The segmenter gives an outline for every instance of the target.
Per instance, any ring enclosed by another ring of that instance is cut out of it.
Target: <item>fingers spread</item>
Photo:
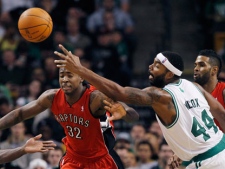
[[[40,134],[36,136],[35,135],[34,139],[37,140],[41,138],[42,136],[42,134]]]
[[[54,55],[55,54],[61,58],[64,59],[66,59],[66,56],[63,54],[57,51],[54,51]]]
[[[67,49],[66,48],[65,49],[63,45],[59,44],[60,49],[64,52],[65,55],[69,55],[69,53]]]
[[[110,112],[110,107],[108,106],[104,106],[104,109]]]

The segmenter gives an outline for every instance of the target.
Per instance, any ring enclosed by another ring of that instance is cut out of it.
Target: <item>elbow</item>
[[[131,122],[129,123],[135,122],[139,120],[139,115],[135,110],[131,108],[132,109],[127,110],[127,114],[124,119],[126,122]]]

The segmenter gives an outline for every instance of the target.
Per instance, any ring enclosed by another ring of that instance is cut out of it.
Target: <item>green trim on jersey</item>
[[[171,95],[175,108],[176,112],[176,118],[173,123],[168,126],[163,125],[167,128],[168,129],[175,125],[178,120],[179,116],[179,111],[178,107],[174,94],[172,93],[173,92],[168,89],[164,88],[162,89],[166,91]]]
[[[182,79],[178,79],[180,80],[176,83],[170,83],[166,85],[171,85],[178,86],[182,83]]]
[[[191,163],[193,162],[197,162],[205,160],[212,157],[217,154],[224,150],[225,148],[225,135],[223,135],[223,136],[219,143],[210,149],[205,152],[194,157],[189,161],[184,161],[183,160],[182,165],[187,166]]]

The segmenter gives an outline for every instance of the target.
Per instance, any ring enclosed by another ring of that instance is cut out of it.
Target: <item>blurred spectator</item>
[[[125,132],[121,132],[116,136],[116,140],[115,149],[117,149],[119,147],[124,147],[128,149],[131,149],[131,138],[129,133]]]
[[[45,85],[48,89],[51,88],[58,88],[59,86],[58,79],[59,75],[58,68],[56,67],[54,62],[55,58],[53,56],[49,56],[49,57],[44,58],[44,71],[46,79],[46,81]]]
[[[125,163],[125,161],[128,151],[129,150],[125,147],[115,147],[114,149],[120,158],[124,166]]]
[[[17,54],[17,58],[16,65],[20,67],[24,67],[28,66],[29,68],[28,60],[30,59],[28,54],[29,50],[28,42],[27,41],[23,39],[24,40],[21,40],[16,49],[15,52]]]
[[[47,169],[47,165],[46,161],[42,160],[44,159],[38,158],[36,159],[35,159],[31,161],[30,161],[28,169]]]
[[[115,4],[114,0],[103,0],[103,4],[102,8],[97,9],[97,11],[90,15],[87,21],[87,28],[90,33],[94,33],[98,30],[96,29],[102,25],[103,25],[104,15],[105,11],[112,11],[114,15],[116,28],[120,30],[122,30],[126,33],[132,33],[134,30],[134,25],[133,21],[128,13],[123,12],[123,11],[115,6]]]
[[[64,153],[63,149],[59,147],[55,147],[54,150],[50,150],[47,154],[48,168],[49,169],[59,169],[59,164],[60,160],[62,157]]]
[[[56,4],[55,5],[54,0],[40,0],[38,6],[43,9],[51,15],[51,13],[53,10]]]
[[[145,127],[141,124],[134,124],[131,129],[130,132],[130,133],[132,140],[134,148],[136,148],[137,143],[144,139],[144,137],[146,132]]]
[[[31,81],[24,96],[19,97],[16,101],[16,107],[21,107],[27,104],[32,101],[36,100],[38,98],[42,91],[42,86],[41,82],[37,80],[32,80],[34,81]],[[32,131],[32,127],[34,119],[35,118],[32,118],[27,120],[26,119],[25,123],[27,130],[27,132],[25,133],[33,135],[34,133]]]
[[[73,53],[74,53],[74,55],[78,56],[80,59],[81,64],[85,67],[89,69],[93,68],[92,67],[92,65],[90,57],[86,56],[86,54],[85,50],[81,49],[82,48],[78,48],[76,49],[75,49]]]
[[[30,80],[32,81],[33,80],[37,80],[41,82],[43,86],[44,84],[45,86],[46,81],[46,77],[45,74],[44,69],[43,69],[40,67],[35,67],[32,72]]]
[[[148,169],[169,169],[168,164],[167,166],[169,158],[173,156],[174,153],[173,152],[165,140],[160,144],[158,156],[159,157],[158,162],[159,163],[155,166],[151,168]]]
[[[139,169],[150,169],[152,167],[157,165],[157,162],[152,159],[152,155],[154,154],[152,145],[147,141],[144,140],[139,142],[138,141],[136,149],[137,153],[138,163]]]
[[[153,159],[157,159],[158,157],[159,146],[161,142],[161,141],[156,133],[146,132],[144,138],[144,140],[146,140],[152,145],[154,152],[153,156],[152,157]]]
[[[157,120],[153,120],[150,125],[148,129],[148,131],[157,135],[159,140],[159,144],[160,143],[163,141],[164,137],[161,129],[159,125]]]
[[[12,103],[12,101],[10,92],[8,88],[4,85],[0,84],[0,101],[1,99],[2,98],[6,98],[11,105]],[[0,116],[1,118],[1,114]]]
[[[42,91],[42,86],[40,85],[42,85],[40,81],[36,80],[32,80],[28,86],[27,89],[27,91],[25,91],[24,96],[20,97],[16,100],[16,106],[20,107],[25,105],[34,100],[36,100]]]
[[[0,118],[2,118],[4,116],[13,109],[13,105],[11,104],[7,98],[8,97],[3,96],[0,96]],[[10,129],[9,131],[9,129],[6,129],[2,131],[1,134],[1,141],[2,141],[6,140],[9,134]]]
[[[22,68],[17,66],[16,63],[16,56],[14,51],[12,50],[4,50],[2,54],[2,59],[0,64],[2,64],[0,68],[0,74],[1,80],[0,78],[0,83],[5,84],[9,83],[11,84],[20,85],[24,84],[24,80],[26,75],[25,69]]]
[[[102,32],[112,32],[116,30],[117,30],[116,23],[115,24],[115,19],[114,15],[112,11],[105,11],[103,14],[103,24],[98,26],[100,27],[97,28],[97,31]]]
[[[19,43],[19,36],[14,23],[7,23],[9,24],[5,25],[5,32],[3,36],[0,40],[0,50],[10,50],[15,51]]]
[[[79,20],[77,19],[72,18],[68,18],[67,23],[67,31],[66,42],[70,44],[74,49],[79,48],[85,49],[86,48],[91,45],[91,41],[89,37],[80,33],[80,29]]]
[[[132,76],[132,57],[130,53],[129,52],[127,44],[124,39],[122,33],[118,31],[114,31],[113,33],[112,31],[111,37],[112,43],[116,50],[119,55],[119,59],[121,64],[120,71],[122,72],[121,74],[122,78],[121,76],[123,86],[127,86],[131,84],[130,83]]]
[[[50,113],[52,114],[48,117],[40,121],[37,126],[37,133],[34,134],[42,134],[42,139],[47,141],[48,140],[53,140],[57,146],[61,147],[64,151],[64,146],[61,141],[64,136],[65,138],[65,134],[62,127],[55,119],[53,115],[53,113]]]
[[[214,43],[216,43],[222,39],[220,38],[224,38],[224,33],[222,33],[225,29],[225,1],[223,0],[208,0],[205,5],[205,9],[204,7],[205,13],[205,20],[203,20],[202,25],[204,31],[206,32],[204,36],[205,38],[204,40],[206,44],[205,43],[206,47],[204,48],[215,48],[216,51],[218,51],[218,46]]]
[[[78,20],[79,22],[79,27],[80,33],[84,34],[88,34],[88,32],[86,28],[87,16],[88,16],[82,9],[77,6],[73,7],[70,7],[68,10],[67,16],[67,20],[70,19]]]
[[[139,169],[138,165],[137,164],[137,160],[136,156],[134,152],[130,150],[128,150],[126,156],[124,158],[124,165],[126,169]]]
[[[62,30],[62,29],[58,29],[54,31],[53,40],[54,40],[54,44],[53,44],[55,52],[56,51],[61,51],[60,47],[59,49],[59,44],[61,44],[66,47],[69,51],[72,51],[73,50],[73,46],[70,45],[66,40],[66,35],[65,31]]]
[[[222,23],[223,22],[224,24],[225,20],[225,1],[223,0],[215,0],[213,1],[208,1],[206,5],[206,17],[209,19],[214,19],[212,20],[216,22],[214,23],[220,23],[220,22]]]
[[[10,149],[15,148],[21,146],[23,146],[30,137],[29,137],[25,135],[26,129],[26,128],[23,121],[10,128],[11,133],[8,137],[6,141],[5,141],[0,144],[1,149]],[[27,168],[29,164],[30,161],[36,158],[41,158],[42,156],[42,154],[40,153],[35,153],[33,154],[27,154],[11,162],[6,164],[7,168],[12,169],[10,168],[17,167],[23,169]]]
[[[121,10],[125,12],[129,12],[130,10],[130,0],[115,0],[115,3],[117,7],[121,9]],[[95,0],[96,8],[97,9],[99,9],[102,5],[102,1],[104,0]]]
[[[0,118],[4,116],[9,112],[12,110],[12,106],[9,102],[9,101],[6,97],[2,96],[0,98]]]
[[[91,60],[92,66],[92,70],[99,74],[103,76],[119,83],[120,83],[120,67],[119,56],[117,52],[113,46],[111,44],[111,39],[110,34],[106,33],[100,33],[97,37],[97,42],[92,45],[91,47],[86,50],[86,54],[89,58]]]
[[[15,0],[17,1],[13,0],[1,0],[1,11],[2,13],[7,12],[8,12],[15,9],[20,7],[24,7],[28,8],[33,7],[33,0]]]

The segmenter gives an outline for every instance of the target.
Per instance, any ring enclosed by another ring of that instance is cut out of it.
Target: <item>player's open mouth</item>
[[[155,77],[151,74],[150,73],[149,78],[150,80],[154,78]]]
[[[199,76],[198,74],[194,74],[193,77],[195,78]]]

